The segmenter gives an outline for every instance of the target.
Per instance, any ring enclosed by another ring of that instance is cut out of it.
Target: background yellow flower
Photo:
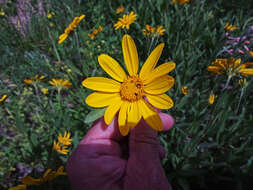
[[[120,28],[124,29],[125,27],[128,31],[130,27],[130,26],[136,19],[137,15],[132,11],[131,10],[130,14],[126,15],[125,13],[123,16],[123,18],[119,18],[117,23],[115,24],[114,25],[115,30],[118,30]]]

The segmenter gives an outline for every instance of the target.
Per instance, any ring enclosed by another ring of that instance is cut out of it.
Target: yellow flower
[[[19,185],[18,186],[9,188],[8,190],[27,190],[27,185],[23,184]]]
[[[44,95],[48,94],[48,89],[44,88],[41,89],[41,90],[43,94],[46,94]]]
[[[61,150],[61,147],[59,141],[57,144],[55,140],[54,139],[53,149],[57,151],[57,152]]]
[[[70,145],[72,140],[71,138],[70,140],[70,132],[66,132],[65,130],[64,135],[63,137],[61,134],[59,134],[58,139],[59,142],[64,145]]]
[[[91,35],[89,32],[88,36],[93,40],[95,37],[95,35],[91,33]]]
[[[24,82],[27,84],[35,84],[35,83],[40,81],[44,79],[46,77],[44,76],[43,75],[39,77],[40,76],[36,74],[35,76],[30,79],[24,79]]]
[[[48,19],[50,19],[54,16],[50,13],[48,13],[47,16]]]
[[[157,35],[161,35],[160,36],[164,35],[164,34],[166,30],[162,27],[164,26],[158,26],[156,29],[156,31]]]
[[[153,27],[149,25],[146,24],[145,27],[147,29],[143,29],[142,31],[144,35],[155,35],[160,36],[164,35],[165,30],[166,31],[163,27],[164,26]]]
[[[253,51],[249,51],[250,56],[252,56],[253,58]]]
[[[2,9],[0,12],[0,16],[4,16],[5,14],[5,13]]]
[[[98,28],[98,32],[101,32],[103,29],[104,28],[100,25]]]
[[[61,166],[56,170],[58,171],[52,171],[52,169],[47,169],[46,171],[41,178],[34,178],[30,176],[26,176],[22,178],[22,183],[24,183],[15,187],[9,188],[9,190],[26,190],[27,188],[27,186],[39,185],[46,182],[50,181],[56,178],[57,176],[62,175],[67,175],[66,172],[63,172],[64,168],[65,167]]]
[[[54,23],[50,22],[49,25],[50,27],[54,27]]]
[[[98,28],[93,30],[93,32],[88,34],[89,37],[93,40],[97,34],[103,30],[103,28],[104,27],[100,26]]]
[[[237,29],[237,27],[232,25],[233,24],[226,23],[225,28],[224,26],[225,30],[229,31],[233,31]]]
[[[146,24],[145,27],[147,29],[143,29],[142,31],[144,34],[145,35],[149,35],[154,33],[155,31],[155,27],[149,26],[151,25]]]
[[[212,93],[209,95],[209,101],[208,99],[210,105],[211,103],[211,106],[214,102],[214,101],[217,97],[218,96]]]
[[[220,59],[216,59],[216,61],[211,63],[211,66],[208,66],[208,71],[214,73],[219,74],[219,75],[224,73],[231,77],[238,74],[245,76],[253,75],[253,68],[246,68],[253,65],[252,63],[248,63],[240,64],[241,63],[241,59],[240,58],[235,60],[234,58],[225,59],[219,58]]]
[[[86,103],[90,106],[98,108],[107,107],[104,117],[105,122],[108,126],[119,111],[118,121],[119,129],[122,135],[127,135],[130,129],[136,126],[142,117],[150,127],[156,130],[161,131],[163,127],[161,120],[158,114],[151,105],[159,109],[170,109],[174,105],[173,101],[165,92],[169,90],[174,84],[174,78],[166,74],[175,68],[175,62],[167,62],[155,68],[155,67],[162,52],[164,45],[163,43],[159,44],[152,52],[147,59],[138,74],[139,63],[137,50],[133,39],[128,35],[124,35],[122,41],[122,47],[124,60],[129,76],[128,76],[116,60],[105,54],[100,55],[98,58],[98,62],[104,71],[114,79],[112,79],[101,77],[91,77],[86,79],[81,83],[85,87],[97,91],[89,95],[86,99]]]
[[[61,175],[67,175],[66,172],[63,172],[64,168],[64,166],[60,166],[57,170],[58,171],[52,171],[52,169],[47,169],[45,173],[43,175],[41,179],[42,182],[52,181],[54,179],[58,176]]]
[[[0,102],[3,102],[7,97],[7,95],[5,94],[0,98]]]
[[[185,95],[187,95],[189,91],[188,87],[187,86],[183,86],[181,89],[181,92]]]
[[[67,175],[67,173],[62,171],[64,170],[64,166],[60,166],[57,170],[55,174],[56,176],[63,175]]]
[[[65,87],[63,88],[68,88],[72,85],[68,80],[58,79],[54,79],[54,78],[50,81],[49,82],[50,84],[56,88],[60,88]]]
[[[71,31],[73,31],[80,22],[82,20],[86,17],[85,16],[83,13],[80,17],[75,17],[71,24],[69,24],[69,26],[65,29],[64,33],[59,36],[59,38],[58,43],[61,44],[65,39],[66,41],[66,39],[69,35]]]
[[[66,149],[68,145],[72,145],[71,144],[72,139],[70,139],[70,132],[66,132],[66,130],[63,137],[60,133],[58,136],[58,140],[57,144],[55,140],[53,146],[53,149],[62,154],[66,154],[65,155],[70,151],[67,149]],[[67,146],[64,146],[65,145]]]
[[[22,183],[26,185],[39,185],[43,182],[42,181],[39,177],[39,179],[34,178],[30,176],[24,176],[26,177],[22,178]]]
[[[120,13],[124,12],[124,7],[122,5],[116,10],[116,14],[120,14]]]
[[[191,1],[189,0],[174,0],[170,3],[175,4],[177,4],[182,5],[186,3],[189,3]]]
[[[124,29],[125,27],[128,31],[130,27],[130,23],[131,24],[136,20],[136,16],[137,16],[132,10],[129,15],[124,14],[123,17],[124,18],[119,18],[117,23],[115,25],[114,23],[115,30],[118,30],[120,28]]]
[[[55,149],[58,153],[66,155],[69,151],[70,150],[66,149],[68,147],[64,146],[61,146],[59,142],[57,144],[56,141],[54,141],[53,147],[54,151]]]

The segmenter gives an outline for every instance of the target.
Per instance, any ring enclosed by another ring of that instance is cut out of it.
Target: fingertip
[[[174,123],[174,119],[171,115],[164,113],[159,113],[161,119],[164,127],[163,130],[163,131],[167,131],[173,127]]]

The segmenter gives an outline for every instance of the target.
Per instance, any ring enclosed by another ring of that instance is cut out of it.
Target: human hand
[[[77,148],[70,157],[67,163],[67,172],[73,190],[139,190],[166,190],[171,189],[164,172],[160,160],[165,154],[164,150],[158,141],[157,132],[152,129],[142,119],[135,128],[131,129],[129,136],[127,137],[122,136],[119,131],[117,122],[115,118],[109,126],[106,125],[103,118],[100,118],[93,126],[79,144]],[[159,113],[161,119],[165,130],[169,130],[172,126],[174,122],[173,118],[169,115],[164,113]]]

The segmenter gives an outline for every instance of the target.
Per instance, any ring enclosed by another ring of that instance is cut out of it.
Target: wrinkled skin
[[[157,136],[157,132],[152,129],[142,120],[135,128],[131,129],[130,133],[128,137],[123,137],[119,132],[117,123],[117,119],[114,118],[113,122],[108,127],[104,122],[103,118],[100,118],[93,126],[79,144],[77,148],[70,157],[67,163],[67,171],[69,179],[71,183],[72,190],[167,190],[171,189],[159,159],[165,156],[164,150],[159,144]],[[167,130],[171,128],[173,124],[173,119],[169,114],[159,113],[164,126],[164,130]]]

